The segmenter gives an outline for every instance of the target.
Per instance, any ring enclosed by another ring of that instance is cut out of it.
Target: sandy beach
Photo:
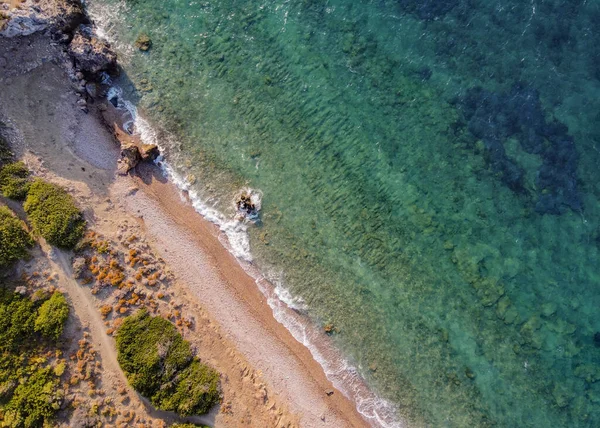
[[[156,257],[163,260],[173,279],[166,289],[170,305],[196,321],[193,328],[181,330],[185,337],[196,346],[198,356],[220,372],[224,399],[221,408],[200,421],[218,426],[254,426],[355,427],[367,425],[352,402],[336,390],[307,348],[300,343],[274,318],[272,310],[254,281],[220,242],[220,233],[216,226],[203,219],[154,165],[140,165],[127,176],[115,175],[119,144],[101,116],[108,106],[105,100],[88,101],[86,114],[78,105],[72,82],[61,65],[66,60],[60,47],[46,35],[39,34],[0,40],[0,116],[17,154],[35,174],[65,187],[74,195],[85,210],[86,218],[91,229],[117,242],[122,241],[125,233],[135,233]],[[81,323],[89,328],[91,339],[103,357],[107,385],[125,382],[115,358],[114,341],[105,331],[106,325],[94,310],[102,304],[102,296],[96,296],[71,279],[69,254],[60,253],[51,267],[60,272],[60,285],[66,292]],[[169,416],[152,411],[146,403],[129,391],[137,413],[150,426],[159,419],[169,421]]]

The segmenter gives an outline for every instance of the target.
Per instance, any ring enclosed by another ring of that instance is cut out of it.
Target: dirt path
[[[89,329],[91,342],[100,355],[103,367],[102,382],[106,390],[112,389],[116,391],[118,385],[127,385],[127,393],[136,412],[142,412],[151,417],[161,419],[170,423],[183,421],[178,416],[170,412],[157,411],[128,385],[127,380],[119,365],[117,358],[117,353],[114,339],[106,334],[104,321],[94,303],[94,299],[89,290],[79,285],[73,277],[69,254],[58,249],[50,247],[47,243],[41,243],[44,253],[53,256],[48,258],[48,262],[54,272],[59,272],[59,284],[65,291],[69,298],[77,316],[83,327]],[[190,418],[185,418],[186,421],[214,426],[214,411],[210,415]]]

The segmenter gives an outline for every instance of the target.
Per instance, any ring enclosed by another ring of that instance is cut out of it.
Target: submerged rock
[[[135,42],[135,45],[139,50],[144,51],[148,51],[152,45],[152,42],[148,35],[144,33],[143,33],[138,36],[138,37]]]
[[[333,323],[329,323],[324,326],[324,332],[329,335],[336,333],[336,328]]]
[[[469,89],[460,100],[460,105],[468,130],[483,146],[487,163],[504,184],[515,192],[524,194],[528,192],[524,180],[525,172],[518,162],[506,153],[504,145],[507,140],[514,137],[519,141],[521,147],[526,153],[539,156],[543,162],[537,172],[535,183],[538,195],[534,210],[541,214],[559,215],[570,209],[577,212],[582,211],[583,207],[577,184],[578,153],[575,147],[574,138],[568,134],[567,126],[555,120],[547,122],[538,91],[530,86],[520,83],[515,83],[509,92],[503,93],[492,92],[479,87]]]
[[[84,73],[93,78],[98,78],[99,73],[104,72],[115,73],[117,69],[117,54],[111,49],[110,44],[94,35],[90,26],[80,25],[76,31],[68,49],[69,53],[74,60],[76,64]]]

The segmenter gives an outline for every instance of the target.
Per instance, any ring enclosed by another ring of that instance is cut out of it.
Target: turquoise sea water
[[[199,194],[226,215],[234,216],[233,196],[246,186],[263,192],[260,221],[248,229],[254,262],[282,284],[314,323],[336,327],[332,339],[380,396],[396,404],[396,417],[414,426],[453,427],[600,427],[600,333],[600,241],[600,172],[600,3],[596,1],[514,0],[373,1],[341,0],[268,1],[88,0],[88,7],[117,47],[128,80],[127,91],[147,118],[176,138],[163,139],[167,161],[183,176],[189,176]],[[147,53],[135,49],[134,42],[141,33],[149,34],[153,45]]]

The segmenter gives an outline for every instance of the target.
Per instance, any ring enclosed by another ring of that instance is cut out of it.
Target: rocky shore
[[[190,421],[218,426],[331,427],[366,425],[353,404],[334,388],[308,350],[277,322],[257,286],[219,242],[219,231],[200,217],[152,163],[159,154],[157,147],[144,145],[137,133],[124,129],[122,113],[107,97],[106,77],[119,72],[117,58],[107,42],[99,39],[78,0],[27,0],[17,5],[0,3],[0,134],[10,142],[17,158],[22,159],[34,175],[67,188],[82,207],[90,230],[88,240],[95,243],[88,251],[74,255],[47,247],[36,248],[33,260],[17,265],[14,275],[28,278],[34,286],[40,272],[47,272],[53,287],[64,291],[77,317],[69,328],[71,341],[84,334],[86,352],[97,357],[89,357],[89,365],[94,365],[96,382],[75,390],[70,398],[74,410],[65,409],[59,426],[165,426],[182,421],[172,414],[156,411],[129,387],[117,363],[112,335],[122,318],[143,306],[173,322],[184,337],[194,345],[198,357],[221,373],[222,405],[206,417]],[[106,282],[100,271],[114,268],[110,263],[119,263],[123,287]],[[255,208],[249,199],[239,202],[239,209],[250,216]],[[73,371],[77,370],[77,357],[73,358]]]
[[[95,34],[93,25],[86,15],[83,5],[79,0],[42,0],[37,2],[26,0],[17,7],[11,8],[8,3],[1,4],[5,7],[0,16],[0,37],[16,38],[42,32],[47,35],[52,43],[61,48],[55,61],[69,76],[74,91],[78,96],[77,105],[84,113],[89,113],[89,103],[96,103],[107,125],[112,127],[117,141],[121,142],[121,156],[118,162],[118,172],[125,175],[141,161],[153,162],[160,154],[157,146],[145,144],[122,128],[114,104],[105,102],[108,88],[106,83],[111,76],[118,75],[117,55],[111,48],[110,44]],[[149,46],[150,40],[144,42],[144,46]]]

